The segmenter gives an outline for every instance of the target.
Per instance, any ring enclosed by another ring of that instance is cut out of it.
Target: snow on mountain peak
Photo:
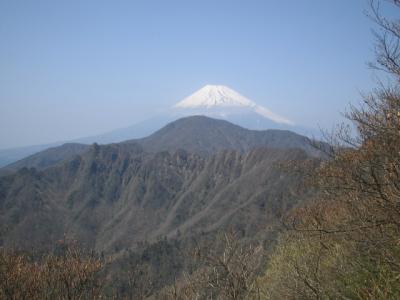
[[[209,109],[218,107],[220,108],[227,107],[225,108],[232,107],[241,108],[250,110],[260,115],[277,123],[282,124],[293,125],[294,123],[286,118],[274,113],[265,107],[259,105],[230,88],[222,85],[207,85],[186,98],[174,105],[175,108],[186,109],[200,109],[205,108]]]
[[[255,106],[255,103],[246,98],[235,91],[225,86],[219,85],[207,85],[202,88],[188,97],[183,100],[175,105],[175,107],[182,108],[192,108],[205,107],[209,108],[217,106],[227,106],[231,107],[234,106],[250,107]]]

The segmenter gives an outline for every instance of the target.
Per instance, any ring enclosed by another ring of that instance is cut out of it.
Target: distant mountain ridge
[[[54,165],[63,160],[71,158],[76,155],[79,155],[83,153],[87,150],[89,146],[87,145],[75,143],[67,143],[60,146],[54,147],[49,148],[38,153],[27,157],[14,163],[10,164],[3,168],[5,170],[17,170],[25,167],[28,168],[35,168],[41,170]]]
[[[170,123],[158,131],[148,137],[133,141],[143,146],[146,151],[156,152],[159,151],[175,151],[181,148],[188,151],[202,155],[211,155],[223,150],[235,150],[241,152],[245,152],[257,147],[266,147],[280,149],[298,148],[304,150],[309,154],[315,156],[319,155],[319,151],[312,146],[310,139],[290,131],[273,129],[260,131],[246,129],[224,120],[215,119],[204,116],[190,116]]]
[[[122,144],[136,144],[141,146],[145,151],[155,153],[162,151],[167,151],[174,152],[180,149],[203,156],[213,155],[220,151],[227,150],[234,150],[243,153],[258,147],[264,147],[280,149],[289,149],[293,148],[301,149],[312,156],[320,156],[320,152],[311,145],[311,141],[308,138],[289,131],[281,130],[272,130],[258,131],[246,129],[223,120],[218,120],[203,116],[190,116],[170,123],[146,138],[126,141]],[[77,155],[84,153],[89,149],[88,145],[72,143],[69,143],[42,151],[3,168],[2,170],[13,171],[17,170],[23,167],[33,167],[41,170]]]

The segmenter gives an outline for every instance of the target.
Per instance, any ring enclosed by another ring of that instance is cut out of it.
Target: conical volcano
[[[287,118],[273,112],[267,108],[260,105],[251,100],[230,88],[222,85],[207,85],[186,98],[174,105],[174,108],[187,115],[202,114],[214,117],[219,117],[228,119],[232,117],[237,118],[239,117],[244,118],[247,116],[255,114],[257,115],[256,120],[259,124],[261,119],[266,119],[280,125],[293,125],[294,123]]]

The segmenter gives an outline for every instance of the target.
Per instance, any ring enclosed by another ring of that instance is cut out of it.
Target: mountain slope
[[[37,153],[29,156],[23,159],[8,165],[1,169],[3,171],[14,171],[25,167],[28,168],[35,168],[39,170],[42,170],[50,166],[52,166],[64,160],[69,159],[76,155],[84,153],[89,147],[88,145],[73,143],[68,143],[56,147],[52,147]]]
[[[163,152],[154,154],[145,152],[141,146],[133,143],[104,146],[92,145],[88,151],[65,162],[41,171],[22,169],[16,173],[0,178],[0,226],[6,229],[2,236],[2,245],[8,247],[15,245],[22,248],[44,247],[61,238],[65,233],[98,250],[110,252],[126,248],[134,248],[139,241],[155,241],[161,236],[176,237],[180,235],[188,237],[225,228],[233,227],[252,236],[261,230],[260,224],[276,225],[281,215],[308,194],[303,189],[301,174],[287,172],[279,164],[291,160],[309,160],[309,155],[301,150],[256,149],[244,154],[236,151],[223,151],[209,157],[204,157],[181,150],[174,153]]]
[[[36,145],[30,146],[22,147],[6,149],[1,149],[0,152],[0,168],[4,167],[17,161],[27,157],[36,153],[38,153],[52,147],[56,147],[62,144],[63,143],[55,143],[53,144]]]

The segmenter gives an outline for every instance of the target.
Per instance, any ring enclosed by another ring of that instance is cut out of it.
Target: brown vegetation
[[[94,299],[101,299],[101,294],[102,285],[99,279],[99,274],[104,265],[104,261],[92,254],[85,253],[74,243],[67,243],[61,240],[57,254],[50,254],[38,259],[24,254],[12,253],[2,249],[0,251],[0,299]]]
[[[371,1],[372,16],[381,30],[377,35],[377,62],[374,66],[391,74],[393,80],[390,86],[381,86],[372,94],[365,97],[361,108],[352,107],[346,117],[354,123],[357,133],[356,137],[344,126],[332,140],[337,142],[333,145],[332,160],[322,166],[314,176],[314,183],[319,191],[314,200],[293,212],[288,220],[292,229],[281,240],[270,260],[269,267],[263,280],[267,299],[323,299],[327,298],[342,299],[398,299],[400,295],[400,107],[399,81],[400,77],[400,22],[387,20],[380,13],[380,8],[377,2]],[[399,1],[391,1],[395,7],[400,7]]]

